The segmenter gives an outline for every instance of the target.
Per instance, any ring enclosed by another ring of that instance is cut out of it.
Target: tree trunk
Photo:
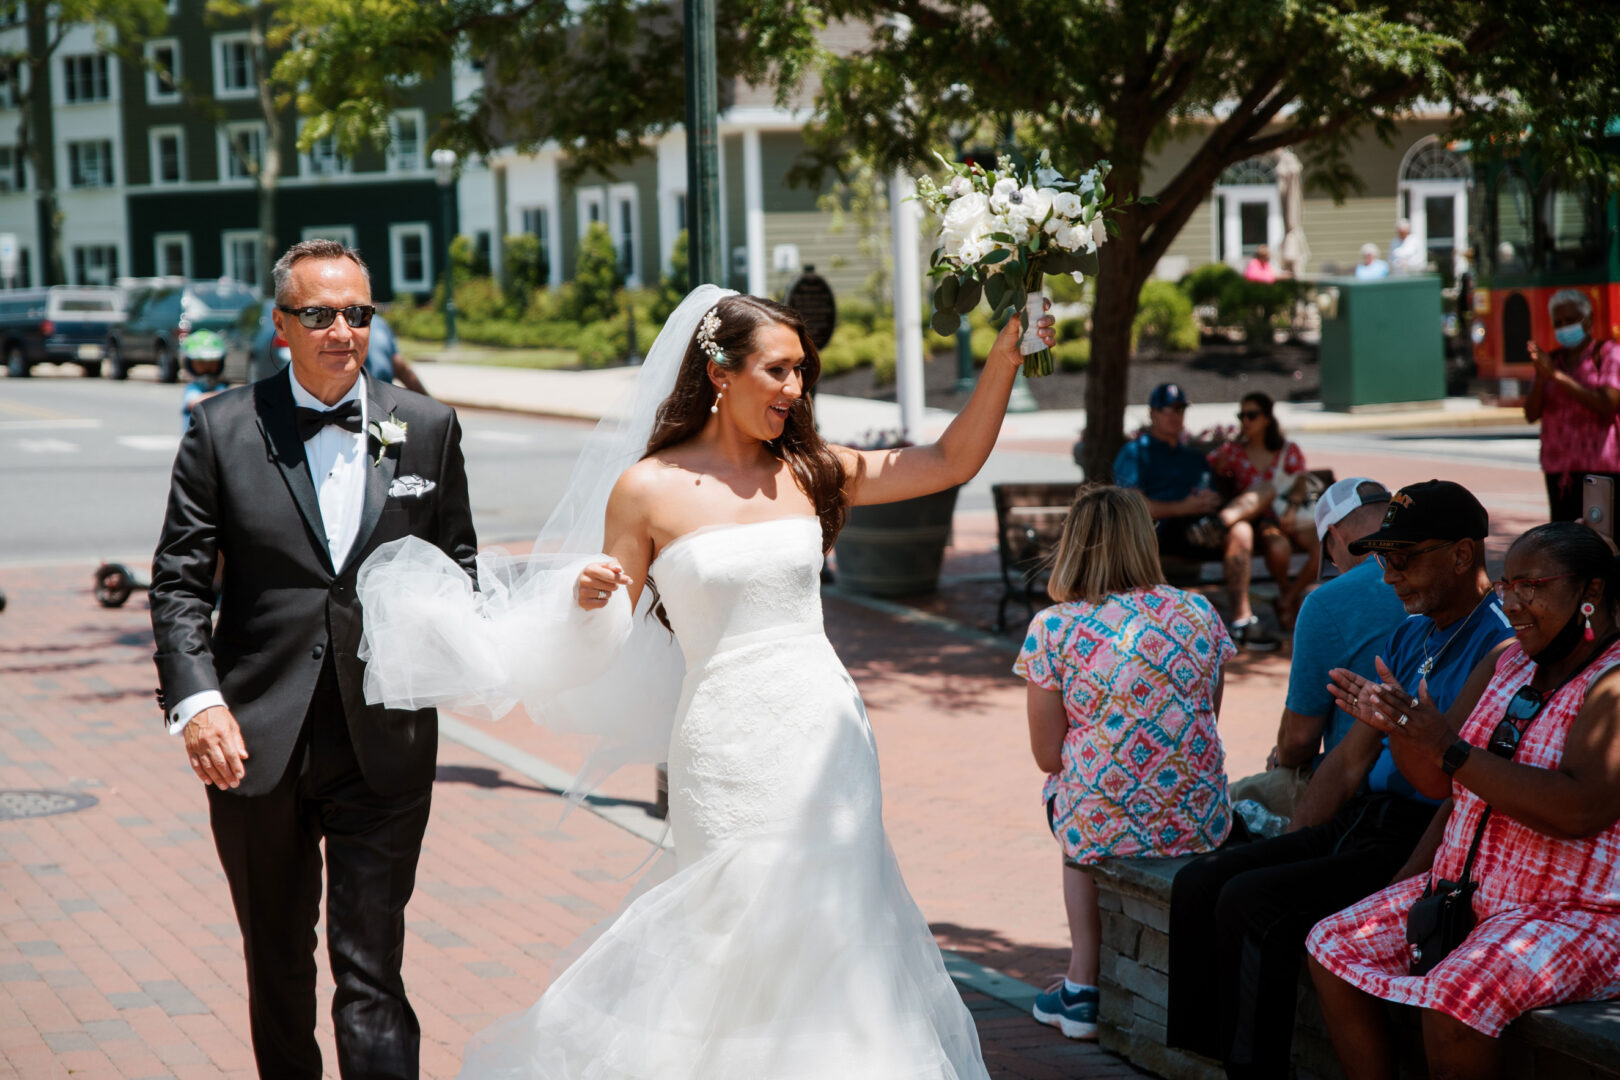
[[[1100,265],[1092,322],[1090,363],[1087,372],[1085,403],[1087,420],[1083,437],[1082,466],[1086,479],[1111,480],[1113,459],[1124,442],[1123,415],[1126,403],[1131,346],[1131,328],[1138,308],[1140,244],[1143,235],[1139,212],[1128,210],[1117,219],[1122,233],[1112,237],[1100,248]]]
[[[49,285],[66,283],[60,240],[60,212],[56,196],[56,175],[51,133],[50,67],[52,53],[48,5],[41,0],[33,0],[26,7],[26,35],[28,46],[29,89],[25,100],[18,100],[20,119],[18,132],[19,148],[32,168],[35,187],[36,224],[40,259],[40,284]],[[13,79],[14,89],[20,80]]]

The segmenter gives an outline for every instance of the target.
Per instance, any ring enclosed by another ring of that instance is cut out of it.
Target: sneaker
[[[1280,641],[1276,635],[1264,628],[1257,617],[1252,616],[1248,619],[1230,625],[1230,635],[1235,644],[1256,651],[1274,651],[1280,647]]]
[[[1071,1039],[1084,1040],[1096,1040],[1097,1034],[1098,990],[1085,988],[1072,997],[1066,990],[1063,981],[1059,980],[1036,998],[1032,1012],[1038,1022],[1059,1028],[1063,1035]]]

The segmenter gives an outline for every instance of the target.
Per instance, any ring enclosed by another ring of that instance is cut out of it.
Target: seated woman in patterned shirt
[[[1064,892],[1073,946],[1066,978],[1035,999],[1034,1016],[1072,1038],[1095,1038],[1100,925],[1096,885],[1079,866],[1118,856],[1174,856],[1211,851],[1225,841],[1232,825],[1224,752],[1216,727],[1224,680],[1222,666],[1236,651],[1221,619],[1203,596],[1166,585],[1147,503],[1137,490],[1090,483],[1079,489],[1065,524],[1047,591],[1058,603],[1036,614],[1013,671],[1028,680],[1027,707],[1034,761],[1048,776],[1042,792],[1047,822],[1062,849]]]
[[[1335,696],[1345,710],[1387,734],[1397,766],[1419,790],[1433,798],[1448,796],[1455,802],[1430,873],[1403,880],[1316,925],[1307,943],[1322,1010],[1346,1074],[1352,1078],[1394,1078],[1397,1067],[1382,1001],[1419,1006],[1431,1075],[1468,1078],[1502,1075],[1501,1031],[1526,1010],[1566,1002],[1620,997],[1620,631],[1615,630],[1620,571],[1603,538],[1580,523],[1560,522],[1534,528],[1515,541],[1496,587],[1517,639],[1496,661],[1482,660],[1447,714],[1438,712],[1422,686],[1415,699],[1380,667],[1381,686],[1341,669],[1333,672]],[[1408,915],[1430,885],[1461,884],[1475,924],[1447,953],[1413,920],[1417,946],[1408,942]]]

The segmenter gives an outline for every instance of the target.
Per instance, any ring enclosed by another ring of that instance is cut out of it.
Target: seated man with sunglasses
[[[188,761],[206,793],[211,828],[243,936],[252,1042],[260,1076],[317,1080],[324,1072],[313,1023],[317,1006],[315,946],[325,863],[327,944],[336,988],[331,1005],[339,1071],[346,1076],[413,1077],[418,1074],[419,1025],[403,986],[404,917],[428,819],[437,745],[437,712],[393,710],[366,703],[356,572],[381,544],[416,538],[441,548],[474,580],[476,546],[456,415],[449,407],[362,374],[373,314],[368,270],[356,252],[332,240],[309,240],[291,247],[274,266],[275,322],[292,355],[287,370],[199,403],[178,452],[150,593],[158,672],[171,734],[183,734]],[[217,626],[213,617],[215,567],[224,561]]]
[[[1390,883],[1426,870],[1445,821],[1439,798],[1420,792],[1400,773],[1379,730],[1356,723],[1320,764],[1297,804],[1289,832],[1273,839],[1223,849],[1184,865],[1172,883],[1168,1042],[1225,1061],[1229,1076],[1282,1077],[1289,1075],[1299,963],[1306,936],[1316,922]],[[1405,686],[1425,681],[1432,699],[1448,707],[1481,661],[1498,655],[1513,632],[1486,574],[1484,540],[1488,532],[1488,513],[1473,495],[1455,483],[1433,480],[1408,486],[1391,495],[1380,528],[1347,544],[1352,555],[1374,552],[1386,581],[1407,612],[1380,655]]]
[[[1421,792],[1455,802],[1430,873],[1399,882],[1322,922],[1310,934],[1311,972],[1338,1056],[1355,1075],[1394,1077],[1397,1069],[1384,1001],[1418,1006],[1431,1076],[1500,1076],[1505,1068],[1499,1033],[1525,1011],[1554,1004],[1620,998],[1620,631],[1615,628],[1620,569],[1601,536],[1580,523],[1556,522],[1527,531],[1510,549],[1497,590],[1517,638],[1497,661],[1480,663],[1451,707],[1443,710],[1424,686],[1384,668],[1378,682],[1335,671],[1334,696],[1366,726],[1388,737],[1397,764]],[[1428,919],[1448,895],[1459,918]]]
[[[1223,560],[1231,612],[1230,633],[1235,643],[1261,652],[1279,648],[1279,639],[1263,627],[1252,611],[1249,590],[1255,533],[1247,523],[1227,529],[1215,515],[1223,499],[1213,487],[1210,465],[1204,454],[1185,443],[1184,430],[1188,396],[1177,383],[1161,383],[1149,395],[1149,425],[1121,448],[1112,467],[1114,483],[1143,493],[1156,529],[1160,553],[1201,560]]]

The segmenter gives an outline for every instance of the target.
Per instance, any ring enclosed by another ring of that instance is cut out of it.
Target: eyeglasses
[[[1459,541],[1448,541],[1408,550],[1375,553],[1375,557],[1380,567],[1398,572],[1406,572],[1413,558],[1453,545]]]
[[[1261,411],[1255,410],[1245,410],[1237,412],[1237,415],[1240,420],[1249,421],[1260,418],[1264,415]]]
[[[1512,758],[1528,724],[1535,719],[1546,704],[1546,699],[1539,691],[1526,684],[1518,690],[1505,709],[1503,718],[1494,729],[1486,747],[1489,752],[1502,758]]]
[[[1564,573],[1540,578],[1525,578],[1513,580],[1504,579],[1493,582],[1493,587],[1499,599],[1505,600],[1509,592],[1513,593],[1521,604],[1528,605],[1532,602],[1537,589],[1548,582],[1580,576],[1574,573]]]
[[[296,316],[303,327],[310,329],[324,329],[332,325],[337,315],[341,313],[349,327],[357,329],[368,327],[376,309],[371,305],[354,305],[338,308],[323,306],[312,306],[297,308],[277,305],[278,309],[287,314]]]

